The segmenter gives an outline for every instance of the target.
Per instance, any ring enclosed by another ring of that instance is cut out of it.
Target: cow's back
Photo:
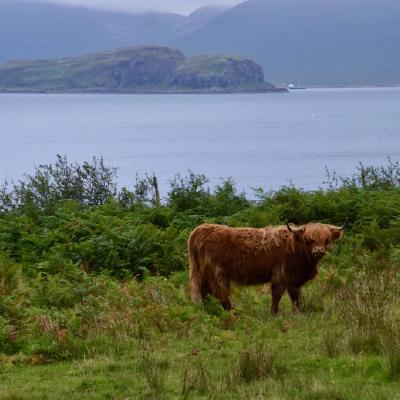
[[[196,228],[192,233],[189,240],[189,251],[194,254],[202,265],[202,269],[218,268],[230,279],[242,284],[256,284],[270,281],[275,269],[282,266],[287,250],[287,240],[289,236],[286,230],[280,227],[276,228],[232,228],[224,225],[204,224]]]

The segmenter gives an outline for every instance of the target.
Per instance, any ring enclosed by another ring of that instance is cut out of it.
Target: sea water
[[[153,174],[157,175],[163,195],[168,191],[169,183],[177,173],[186,175],[188,170],[208,176],[211,187],[230,176],[240,188],[251,194],[253,188],[260,187],[269,190],[292,184],[305,189],[318,189],[326,179],[325,167],[341,176],[351,176],[360,161],[366,165],[385,165],[389,156],[393,161],[400,160],[400,88],[366,88],[362,89],[309,89],[276,94],[182,95],[0,94],[0,182],[18,180],[41,164],[54,162],[57,154],[66,155],[71,162],[89,160],[94,156],[102,156],[108,165],[118,167],[118,184],[132,188],[136,175]]]

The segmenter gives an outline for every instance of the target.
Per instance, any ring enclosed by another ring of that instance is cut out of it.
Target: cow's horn
[[[335,229],[340,230],[342,230],[348,225],[349,219],[347,216],[343,225],[339,227],[335,227]]]
[[[301,228],[297,228],[291,227],[289,223],[287,221],[286,225],[289,231],[289,232],[294,233],[301,231],[303,229],[300,227]]]

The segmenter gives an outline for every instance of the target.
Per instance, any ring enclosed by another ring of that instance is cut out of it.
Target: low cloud
[[[99,9],[121,11],[125,11],[134,13],[138,13],[150,11],[156,11],[171,12],[187,14],[200,7],[207,6],[233,6],[242,1],[238,0],[145,0],[147,1],[139,0],[26,0],[24,1],[49,3],[56,4],[62,4],[74,6],[80,6]]]

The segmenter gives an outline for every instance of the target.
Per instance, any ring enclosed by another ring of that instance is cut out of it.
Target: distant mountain
[[[211,8],[201,8],[188,16],[164,13],[152,13],[136,15],[57,5],[16,0],[0,0],[0,62],[16,59],[27,59],[71,57],[87,53],[128,46],[155,44],[180,48],[185,54],[192,55],[208,53],[237,54],[252,58],[263,67],[268,80],[279,83],[299,82],[307,86],[394,85],[400,84],[400,53],[397,46],[400,40],[400,0],[249,0],[231,9]]]
[[[203,7],[186,16],[170,13],[158,13],[154,12],[136,15],[127,13],[104,11],[86,8],[17,0],[0,0],[0,62],[16,59],[28,59],[68,57],[86,53],[114,48],[148,44],[163,44],[175,38],[191,33],[225,12],[228,8],[212,7]]]
[[[174,29],[171,33],[173,37],[180,37],[191,33],[195,31],[229,10],[229,8],[223,7],[201,7],[193,12],[187,17],[178,25]]]
[[[11,61],[0,65],[0,91],[7,92],[160,92],[200,92],[279,91],[274,85],[265,82],[262,68],[251,60],[245,58],[222,55],[206,55],[187,58],[178,50],[166,47],[156,46],[140,46],[92,54],[68,59],[25,61]]]
[[[250,0],[239,5],[208,22],[192,32],[174,39],[170,43],[189,54],[224,52],[247,55],[263,66],[267,78],[278,83],[297,81],[307,85],[387,85],[400,84],[400,53],[397,48],[400,41],[400,2],[396,0]]]
[[[167,39],[172,37],[172,31],[186,21],[187,17],[175,14],[161,13],[152,13],[137,15],[109,12],[83,8],[41,3],[22,2],[17,0],[0,0],[0,62],[15,59],[27,59],[68,57],[91,52],[113,48],[130,46],[138,44],[147,44],[160,43]]]

